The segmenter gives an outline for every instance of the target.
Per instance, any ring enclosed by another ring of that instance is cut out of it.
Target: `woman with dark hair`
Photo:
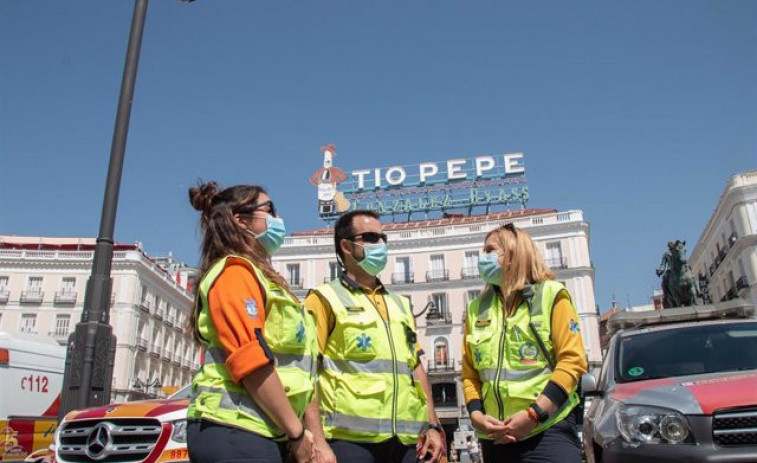
[[[201,225],[203,233],[200,281],[192,321],[195,336],[203,348],[203,365],[193,378],[193,397],[189,407],[187,432],[189,456],[192,463],[281,461],[287,442],[292,459],[298,463],[310,461],[315,455],[313,435],[303,426],[302,417],[313,397],[317,348],[314,321],[291,292],[286,282],[272,267],[271,258],[283,242],[285,233],[283,220],[277,215],[274,204],[262,188],[254,185],[240,185],[222,189],[213,181],[189,189],[190,202],[195,209],[202,212]]]
[[[462,376],[465,399],[472,423],[482,444],[483,460],[488,463],[507,462],[556,462],[577,463],[581,462],[581,447],[576,433],[574,410],[578,402],[576,390],[581,376],[587,369],[586,357],[580,332],[580,321],[567,291],[544,263],[538,249],[528,234],[509,223],[487,233],[479,264],[480,276],[487,284],[481,295],[470,302],[467,312],[463,350]]]

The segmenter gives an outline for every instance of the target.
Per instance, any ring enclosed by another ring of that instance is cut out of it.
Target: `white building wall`
[[[754,170],[735,175],[729,179],[714,211],[691,253],[689,262],[695,274],[706,277],[711,298],[715,302],[731,299],[738,296],[752,302],[757,303],[757,241],[757,170]]]
[[[117,343],[113,376],[112,399],[117,402],[165,394],[161,391],[188,384],[192,373],[199,365],[199,350],[184,329],[193,301],[191,293],[138,248],[125,251],[115,251],[111,270],[112,290],[110,321]],[[13,332],[22,330],[23,315],[34,317],[36,321],[33,332],[40,336],[50,336],[65,345],[81,318],[86,284],[90,275],[93,250],[77,251],[45,250],[41,243],[42,250],[0,249],[0,330]],[[40,277],[42,281],[41,293],[29,298],[28,279]],[[76,279],[74,292],[60,293],[63,277]],[[143,285],[148,289],[148,300],[158,297],[161,302],[159,307],[143,303],[141,294]],[[0,240],[7,246],[11,243],[29,241],[25,237],[1,236]],[[135,386],[135,381],[147,383],[160,379],[163,389]],[[55,327],[58,316],[69,316],[69,327]],[[63,244],[66,240],[56,239],[56,244]],[[41,242],[50,242],[51,238],[42,238]]]

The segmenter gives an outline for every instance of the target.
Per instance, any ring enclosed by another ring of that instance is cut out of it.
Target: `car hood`
[[[709,415],[717,410],[752,405],[757,405],[757,371],[747,372],[731,372],[647,380],[618,384],[609,392],[611,398],[625,404],[648,405],[674,409],[686,414],[702,414]]]
[[[124,417],[151,417],[158,418],[162,416],[188,407],[189,403],[189,399],[164,399],[160,400],[149,400],[115,404],[72,411],[63,419],[67,421],[75,420]]]

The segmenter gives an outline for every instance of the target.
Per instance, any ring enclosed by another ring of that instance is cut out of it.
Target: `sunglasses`
[[[383,240],[384,243],[387,243],[387,236],[385,233],[369,232],[365,232],[363,233],[356,234],[346,238],[351,241],[355,241],[358,238],[365,242],[373,244],[378,243]]]
[[[262,203],[253,204],[248,207],[244,207],[244,211],[240,211],[240,214],[246,215],[250,215],[254,212],[263,209],[268,208],[270,215],[274,217],[278,217],[276,213],[276,209],[273,201],[269,200]]]
[[[517,234],[517,229],[513,223],[507,223],[502,225],[501,224],[500,228],[508,230],[514,233],[515,234]]]

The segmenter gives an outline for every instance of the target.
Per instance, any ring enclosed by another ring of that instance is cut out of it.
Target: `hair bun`
[[[189,188],[189,200],[194,209],[203,212],[208,211],[211,207],[213,199],[219,192],[220,188],[216,182],[210,181],[203,184],[201,180],[196,187]]]

